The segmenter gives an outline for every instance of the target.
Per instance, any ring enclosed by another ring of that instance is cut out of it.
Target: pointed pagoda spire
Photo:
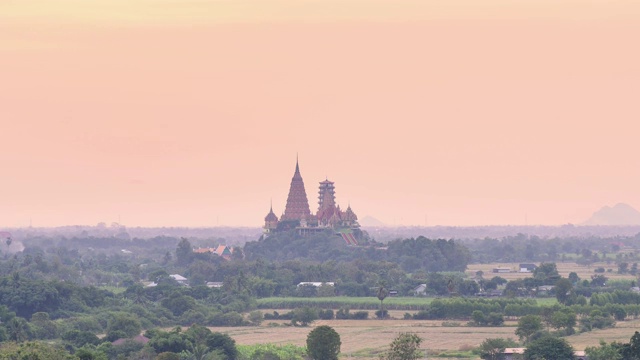
[[[272,226],[268,223],[277,224],[278,220],[278,218],[273,211],[272,205],[272,201],[271,199],[270,210],[266,217],[265,218],[265,227],[267,227]]]
[[[300,220],[304,217],[307,217],[311,215],[305,189],[303,180],[300,173],[299,168],[298,155],[296,155],[296,166],[293,178],[292,179],[284,214],[281,218],[281,220]]]

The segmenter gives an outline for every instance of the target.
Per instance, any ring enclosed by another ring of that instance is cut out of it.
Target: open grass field
[[[634,280],[635,276],[627,274],[617,274],[617,265],[613,262],[609,264],[602,262],[594,263],[588,266],[584,265],[580,265],[574,262],[556,262],[559,274],[564,277],[568,277],[569,273],[576,272],[580,278],[590,280],[591,276],[595,274],[593,270],[601,266],[605,269],[612,269],[612,271],[603,274],[611,280],[621,279]],[[520,279],[533,276],[531,273],[519,273],[519,263],[489,263],[487,264],[469,264],[466,273],[470,276],[474,276],[478,270],[484,271],[484,278],[489,279],[494,276],[499,276],[508,280]],[[513,271],[509,273],[493,273],[491,270],[498,267],[509,268]]]
[[[464,356],[469,359],[478,359],[467,350],[478,345],[487,338],[503,337],[517,339],[514,333],[516,328],[515,322],[508,322],[502,327],[469,327],[461,320],[459,326],[442,326],[443,321],[417,320],[320,320],[305,328],[284,326],[285,321],[266,322],[259,327],[215,327],[211,330],[227,333],[235,339],[238,344],[251,344],[264,343],[305,345],[306,337],[314,326],[325,325],[331,326],[340,334],[342,343],[341,350],[343,358],[377,359],[377,354],[386,350],[395,336],[402,332],[415,332],[424,340],[422,348],[428,350],[428,358],[453,359],[456,354]],[[583,350],[586,346],[598,346],[599,340],[628,342],[636,329],[640,327],[640,319],[618,323],[616,328],[590,332],[565,338],[578,350]],[[391,317],[401,318],[404,311],[391,311]]]

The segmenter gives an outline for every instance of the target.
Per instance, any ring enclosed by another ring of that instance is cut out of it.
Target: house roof
[[[112,342],[112,345],[116,345],[116,346],[124,344],[127,341],[133,341],[139,343],[144,344],[148,343],[150,339],[142,335],[139,335],[132,338],[122,338],[115,340],[117,341]]]
[[[230,248],[225,245],[219,245],[214,252],[220,256],[225,255],[229,255],[231,252],[232,254],[231,248]]]
[[[184,277],[178,274],[174,274],[170,275],[170,277],[177,281],[187,281],[187,278]]]
[[[505,348],[505,349],[502,354],[508,355],[509,354],[524,354],[526,348]],[[580,357],[586,356],[586,355],[585,351],[574,351],[574,355]]]
[[[333,286],[336,284],[333,282],[301,282],[296,286],[314,285],[312,286],[319,287],[325,285],[329,286]]]
[[[527,349],[525,348],[505,348],[503,354],[524,354],[524,351]]]

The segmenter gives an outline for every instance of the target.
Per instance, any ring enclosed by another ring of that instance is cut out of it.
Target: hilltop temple
[[[295,170],[291,183],[284,213],[278,218],[273,211],[272,206],[265,219],[264,232],[268,234],[274,232],[288,230],[295,228],[301,235],[332,229],[342,236],[348,244],[356,245],[357,241],[353,235],[360,227],[357,216],[349,206],[344,211],[336,204],[335,195],[335,183],[326,179],[319,183],[318,202],[318,209],[315,215],[311,213],[302,177],[297,160]]]

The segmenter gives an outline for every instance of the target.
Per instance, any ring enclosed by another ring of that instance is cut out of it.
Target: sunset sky
[[[473,225],[581,223],[600,207],[624,202],[640,209],[640,2],[636,0],[414,0],[0,0],[0,206],[0,227],[88,224],[119,221],[128,226],[261,226],[272,198],[275,214],[282,214],[297,154],[312,210],[316,211],[317,184],[326,177],[336,182],[337,201],[345,208],[349,202],[360,218],[371,215],[390,225]]]

